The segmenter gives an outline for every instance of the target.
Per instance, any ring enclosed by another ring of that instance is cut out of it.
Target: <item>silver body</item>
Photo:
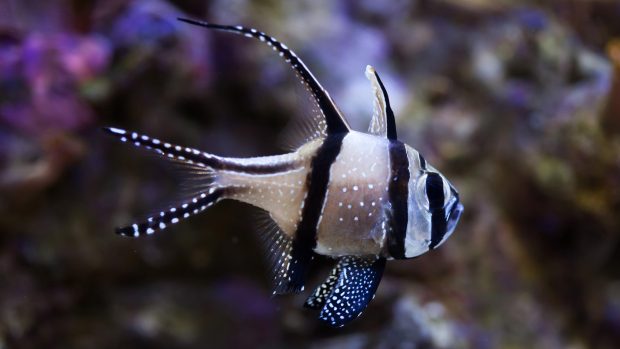
[[[353,131],[345,136],[341,150],[332,166],[329,176],[329,186],[317,231],[317,243],[314,251],[319,254],[335,257],[350,255],[382,255],[385,247],[389,211],[392,209],[388,197],[388,186],[390,178],[389,141],[385,138]],[[265,175],[257,175],[223,171],[218,173],[215,185],[243,189],[226,197],[254,205],[267,211],[283,232],[293,238],[300,218],[305,195],[304,184],[311,168],[311,160],[323,140],[318,139],[305,144],[292,154],[244,159],[228,159],[232,161],[242,161],[254,164],[271,165],[288,162],[294,168],[284,172]],[[405,253],[408,258],[414,257],[428,251],[430,239],[430,213],[416,201],[408,212],[409,217],[406,239]],[[415,197],[416,184],[422,175],[418,152],[410,147],[406,147],[410,165],[409,172],[415,175],[410,178],[411,197]]]

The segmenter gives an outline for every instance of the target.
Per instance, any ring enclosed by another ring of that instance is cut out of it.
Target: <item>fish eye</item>
[[[426,172],[421,175],[416,184],[416,199],[417,203],[429,212],[437,209],[441,209],[447,206],[452,200],[451,186],[443,176],[435,172]]]

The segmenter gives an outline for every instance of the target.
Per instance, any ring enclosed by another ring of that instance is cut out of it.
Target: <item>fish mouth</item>
[[[464,209],[464,207],[457,198],[456,200],[451,207],[447,223],[447,235],[451,235],[460,219],[462,213]]]

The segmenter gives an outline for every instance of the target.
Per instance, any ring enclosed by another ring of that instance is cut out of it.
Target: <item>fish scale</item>
[[[353,131],[332,99],[303,62],[294,52],[272,37],[252,28],[214,24],[190,19],[179,19],[185,22],[207,28],[240,34],[267,44],[288,63],[308,91],[318,112],[308,121],[307,134],[301,136],[306,142],[288,154],[249,158],[230,158],[218,156],[189,146],[172,144],[149,136],[115,127],[105,128],[106,132],[123,142],[155,153],[167,160],[180,164],[192,181],[200,184],[196,193],[179,204],[151,214],[145,221],[132,223],[116,230],[120,235],[134,237],[153,234],[202,212],[222,200],[230,199],[251,204],[267,212],[272,222],[263,234],[266,252],[272,262],[273,294],[297,293],[304,290],[307,272],[316,253],[337,259],[337,263],[325,281],[312,292],[304,305],[309,308],[320,310],[319,319],[329,325],[339,327],[360,316],[375,294],[388,259],[413,258],[438,247],[453,233],[463,210],[458,193],[449,181],[427,162],[419,152],[397,139],[396,122],[385,87],[375,69],[367,65],[365,73],[371,84],[374,98],[372,119],[367,133]]]

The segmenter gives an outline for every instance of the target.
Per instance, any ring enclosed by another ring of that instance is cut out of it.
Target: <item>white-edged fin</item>
[[[154,213],[144,220],[122,227],[116,229],[116,233],[123,236],[132,237],[138,237],[152,234],[165,229],[170,226],[190,217],[206,210],[222,198],[223,190],[212,188],[209,192],[201,193],[175,206]]]
[[[390,107],[388,94],[378,74],[372,66],[367,65],[365,73],[366,77],[370,80],[374,95],[373,114],[371,122],[369,126],[368,133],[394,140],[397,139],[394,113]]]
[[[297,293],[303,291],[303,285],[296,285],[293,283],[296,263],[292,257],[293,245],[293,239],[289,237],[282,232],[274,221],[269,218],[261,236],[263,240],[267,256],[270,262],[270,268],[273,278],[273,295],[280,294]]]
[[[220,166],[225,160],[215,155],[200,151],[194,148],[173,144],[136,132],[127,131],[123,129],[111,127],[104,127],[103,130],[107,133],[113,136],[122,142],[130,144],[136,147],[151,151],[170,161],[182,164],[187,165],[198,170],[208,168],[214,169]]]
[[[299,57],[285,45],[281,43],[274,38],[256,29],[239,26],[220,25],[192,19],[178,18],[181,21],[206,28],[225,31],[234,33],[257,39],[265,43],[280,55],[291,67],[295,72],[304,86],[312,96],[319,113],[316,114],[317,119],[312,122],[317,128],[318,133],[325,137],[329,134],[345,133],[349,132],[350,127],[340,111],[330,96]]]
[[[329,275],[325,281],[321,285],[317,286],[310,296],[307,299],[304,304],[304,307],[311,309],[318,310],[322,308],[325,304],[327,299],[331,294],[334,286],[338,280],[340,275],[341,269],[341,263],[337,263],[335,267],[331,271]]]
[[[365,258],[361,257],[347,256],[340,259],[337,266],[339,275],[328,296],[323,295],[324,305],[318,318],[322,321],[333,327],[340,327],[353,320],[359,316],[373,298],[382,276],[385,267],[386,259],[382,257],[371,257]]]

